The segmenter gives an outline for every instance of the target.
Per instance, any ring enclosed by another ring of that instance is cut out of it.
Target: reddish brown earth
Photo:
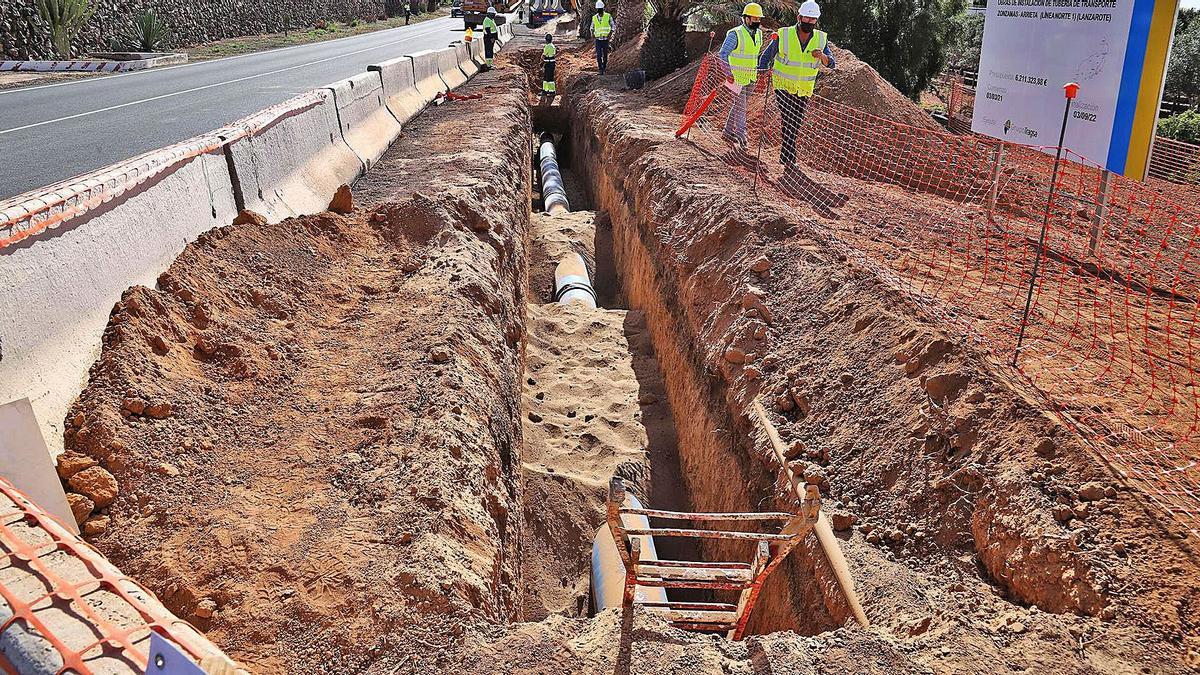
[[[527,384],[526,303],[543,301],[529,284],[528,83],[539,42],[519,37],[500,61],[507,66],[466,86],[486,98],[443,106],[421,116],[355,193],[359,211],[215,230],[187,248],[155,289],[132,288],[115,309],[100,360],[69,421],[68,450],[99,462],[118,482],[106,532],[91,538],[102,551],[257,672],[761,673],[766,672],[988,673],[1171,673],[1200,664],[1200,572],[1191,539],[1181,539],[1138,490],[1122,483],[1005,368],[843,252],[854,240],[804,205],[752,198],[720,159],[672,136],[680,100],[662,92],[619,92],[619,77],[573,74],[588,52],[560,58],[564,109],[542,118],[564,124],[571,165],[597,211],[595,259],[610,261],[635,331],[535,310],[530,328],[652,344],[677,441],[679,471],[690,507],[714,511],[791,509],[778,468],[746,411],[753,397],[762,400],[790,446],[794,468],[821,485],[873,628],[856,629],[817,544],[808,541],[771,577],[743,642],[683,633],[637,611],[624,627],[619,612],[515,624],[522,605],[577,614],[579,565],[555,592],[539,596],[537,586],[568,568],[521,564],[531,527],[540,546],[560,532],[562,561],[585,557],[597,496],[567,494],[571,480],[552,501],[521,494],[526,396],[566,391]],[[845,179],[846,189],[870,194],[873,208],[905,217],[912,192]],[[562,344],[545,338],[536,345],[542,370]],[[490,124],[486,146],[466,148],[483,118]],[[557,443],[553,467],[571,468],[570,452]],[[613,434],[622,446],[641,444],[641,433]],[[575,482],[594,489],[602,476]],[[547,528],[566,512],[572,522]]]

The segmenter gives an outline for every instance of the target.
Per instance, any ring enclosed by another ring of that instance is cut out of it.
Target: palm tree
[[[736,24],[744,8],[745,0],[645,0],[654,12],[646,31],[646,38],[640,54],[641,64],[649,80],[660,77],[684,65],[687,60],[685,38],[685,21],[691,17],[707,27]],[[797,0],[759,0],[766,14],[766,20],[781,24],[794,24]]]

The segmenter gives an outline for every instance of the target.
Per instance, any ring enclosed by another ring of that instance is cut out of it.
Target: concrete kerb
[[[270,222],[278,222],[288,217],[324,211],[337,188],[365,172],[366,165],[344,140],[333,92],[327,89],[318,89],[300,95],[284,103],[254,114],[230,125],[225,149],[234,184],[241,199],[239,206],[260,213]]]
[[[0,364],[0,402],[29,397],[48,446],[55,455],[63,448],[63,419],[87,379],[88,370],[98,356],[111,308],[132,284],[153,285],[186,244],[213,227],[229,224],[237,213],[234,190],[219,138],[210,133],[83,176],[50,192],[42,192],[7,202],[1,210],[6,218],[23,212],[20,222],[0,219],[0,249],[0,344],[4,352]],[[30,234],[14,241],[12,232]],[[56,219],[53,229],[43,225]]]
[[[367,66],[369,71],[375,71],[379,73],[382,81],[386,104],[391,112],[403,126],[414,117],[429,103],[417,88],[412,58],[406,56]]]
[[[464,43],[456,43],[454,46],[456,50],[459,68],[467,78],[469,78],[479,72],[480,66],[476,64],[471,55],[471,47]]]
[[[457,50],[453,47],[450,47],[435,51],[437,63],[438,73],[448,89],[454,89],[466,82],[467,77],[459,67],[458,56]]]
[[[439,73],[439,50],[424,50],[405,57],[412,60],[416,89],[424,105],[433,101],[439,93],[445,93],[449,88]]]
[[[326,86],[334,95],[339,123],[345,142],[363,161],[367,170],[379,159],[400,133],[400,123],[392,114],[386,104],[381,76],[378,71],[369,71]]]

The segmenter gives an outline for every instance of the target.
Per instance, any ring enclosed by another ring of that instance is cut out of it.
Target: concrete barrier
[[[464,76],[468,78],[479,72],[480,67],[473,59],[471,53],[471,47],[463,43],[456,43],[454,46],[456,50],[459,69],[463,72]]]
[[[438,69],[438,73],[448,89],[454,89],[466,82],[467,78],[466,74],[459,68],[458,61],[458,52],[453,46],[435,51]]]
[[[363,161],[368,170],[381,156],[400,133],[400,123],[391,113],[386,105],[381,77],[379,71],[369,71],[345,80],[338,81],[326,87],[333,93],[340,125],[345,142]]]
[[[438,94],[445,92],[449,89],[439,74],[439,50],[426,50],[407,56],[412,60],[416,87],[424,104],[431,103]]]
[[[428,103],[417,89],[412,59],[406,56],[367,66],[369,71],[377,71],[382,79],[386,105],[393,115],[403,126],[420,112]]]
[[[366,165],[343,139],[333,94],[330,90],[320,89],[299,95],[291,100],[242,119],[230,125],[225,148],[234,183],[242,199],[241,207],[260,213],[271,222],[278,222],[288,217],[324,211],[338,186],[350,182],[365,171]]]
[[[471,42],[470,50],[472,59],[478,67],[482,67],[485,63],[484,50],[482,40],[475,40]]]
[[[234,189],[221,148],[224,139],[213,133],[157,150],[49,188],[0,203],[0,363],[0,402],[29,397],[50,450],[56,454],[63,448],[63,421],[67,410],[86,382],[88,371],[97,358],[111,307],[132,284],[152,285],[188,242],[212,227],[229,224],[236,215]]]

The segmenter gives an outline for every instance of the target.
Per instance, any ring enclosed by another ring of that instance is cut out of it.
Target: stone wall
[[[137,49],[136,38],[132,37],[132,18],[146,9],[153,9],[170,30],[163,48],[177,48],[230,37],[310,28],[319,20],[345,22],[352,19],[372,20],[384,17],[388,0],[90,0],[98,10],[73,43],[74,57],[92,52],[112,50],[128,51]],[[0,59],[26,59],[55,58],[50,42],[48,25],[39,18],[35,0],[16,0],[12,2],[0,2]],[[423,4],[437,7],[437,0],[424,0]]]

